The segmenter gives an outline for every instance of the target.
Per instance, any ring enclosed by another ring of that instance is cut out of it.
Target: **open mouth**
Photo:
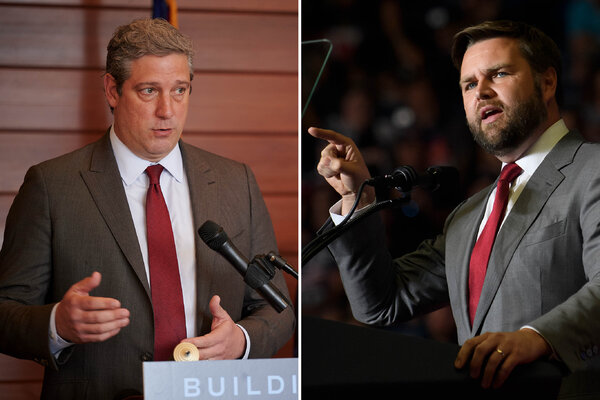
[[[489,106],[487,106],[480,110],[480,117],[482,121],[490,121],[495,120],[494,116],[502,113],[503,112],[501,108],[497,107]]]

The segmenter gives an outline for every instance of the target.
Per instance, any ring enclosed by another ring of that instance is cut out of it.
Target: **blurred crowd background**
[[[467,26],[491,19],[514,19],[537,26],[555,40],[563,54],[563,67],[558,98],[567,127],[580,131],[590,141],[600,141],[600,0],[543,1],[499,0],[396,1],[392,0],[303,0],[302,5],[302,41],[327,38],[333,45],[330,58],[302,120],[301,144],[302,148],[302,247],[308,243],[328,217],[328,210],[339,198],[316,171],[320,151],[326,145],[305,133],[310,126],[332,129],[351,137],[359,146],[373,176],[389,173],[397,166],[408,165],[423,173],[430,165],[453,165],[459,170],[459,180],[451,189],[430,193],[416,189],[401,208],[381,211],[387,230],[388,246],[393,256],[399,256],[416,248],[421,241],[440,232],[445,218],[458,202],[493,182],[499,173],[500,163],[479,149],[472,140],[466,124],[458,82],[458,73],[451,63],[449,52],[454,34]],[[324,249],[302,267],[302,314],[355,324],[336,267],[328,252]],[[446,308],[393,328],[403,333],[447,341],[455,341],[455,328],[450,310]],[[311,88],[325,53],[321,45],[302,45],[302,92]],[[378,194],[379,198],[400,196],[392,191]]]

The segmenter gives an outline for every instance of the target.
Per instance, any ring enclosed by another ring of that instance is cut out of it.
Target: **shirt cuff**
[[[538,334],[543,339],[544,339],[551,349],[552,353],[550,357],[552,359],[556,359],[558,360],[559,358],[556,353],[551,343],[535,328],[531,326],[527,325],[520,327],[520,330],[524,329],[528,329],[532,330]]]
[[[341,206],[342,200],[337,201],[329,210],[330,216],[332,221],[336,226],[340,224],[347,216],[341,215]],[[356,210],[350,219],[357,217],[370,208],[376,202],[374,202],[362,208]]]
[[[246,349],[241,359],[248,359],[249,355],[251,342],[250,343],[250,338],[245,328],[242,326],[238,324],[236,324],[242,331],[244,334],[246,342]]]
[[[61,351],[66,348],[74,344],[70,342],[63,339],[57,332],[55,320],[55,315],[58,304],[58,302],[52,309],[50,317],[49,332],[49,345],[50,351],[56,359],[59,357]]]

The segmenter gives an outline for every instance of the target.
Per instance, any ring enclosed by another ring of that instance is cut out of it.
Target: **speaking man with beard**
[[[525,24],[508,21],[492,21],[464,29],[454,37],[452,59],[460,72],[460,85],[468,124],[476,143],[502,162],[502,171],[497,182],[461,203],[448,217],[442,233],[433,239],[424,241],[415,252],[393,260],[386,248],[382,221],[375,213],[330,245],[330,250],[336,259],[354,315],[359,321],[376,325],[391,325],[446,305],[451,305],[461,349],[455,361],[456,368],[469,368],[472,378],[479,378],[484,388],[501,386],[517,365],[551,357],[560,360],[572,373],[562,381],[561,395],[600,393],[597,378],[600,366],[600,146],[585,142],[577,132],[569,131],[561,118],[555,96],[561,62],[560,53],[555,43],[541,31]],[[370,176],[362,156],[351,139],[330,130],[310,128],[308,133],[329,143],[322,152],[317,170],[343,198],[331,208],[333,220],[348,213],[361,183]],[[359,210],[376,201],[371,188],[364,191],[359,203]]]

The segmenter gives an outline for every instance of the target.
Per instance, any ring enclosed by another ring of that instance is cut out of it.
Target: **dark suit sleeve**
[[[41,169],[33,166],[26,175],[24,182],[11,207],[7,218],[3,244],[0,254],[0,352],[16,357],[35,360],[43,365],[53,364],[53,358],[50,353],[48,330],[51,310],[55,303],[48,301],[47,296],[51,278],[51,232],[48,200]]]
[[[407,320],[413,317],[441,307],[449,303],[444,261],[445,247],[444,235],[440,235],[436,239],[424,241],[416,251],[394,260],[385,246],[384,226],[379,215],[375,214],[366,218],[328,246],[338,265],[343,284],[355,318],[360,321],[368,324],[386,326]]]
[[[271,356],[286,343],[293,333],[295,325],[295,315],[293,307],[289,307],[279,314],[255,291],[246,285],[243,309],[242,313],[243,319],[237,322],[246,329],[249,335],[251,343],[250,354],[251,358]],[[250,205],[251,235],[251,255],[266,254],[270,251],[278,251],[270,217],[255,178],[251,170],[245,165]],[[285,281],[281,271],[277,271],[276,275],[273,281],[288,300],[289,295]]]

